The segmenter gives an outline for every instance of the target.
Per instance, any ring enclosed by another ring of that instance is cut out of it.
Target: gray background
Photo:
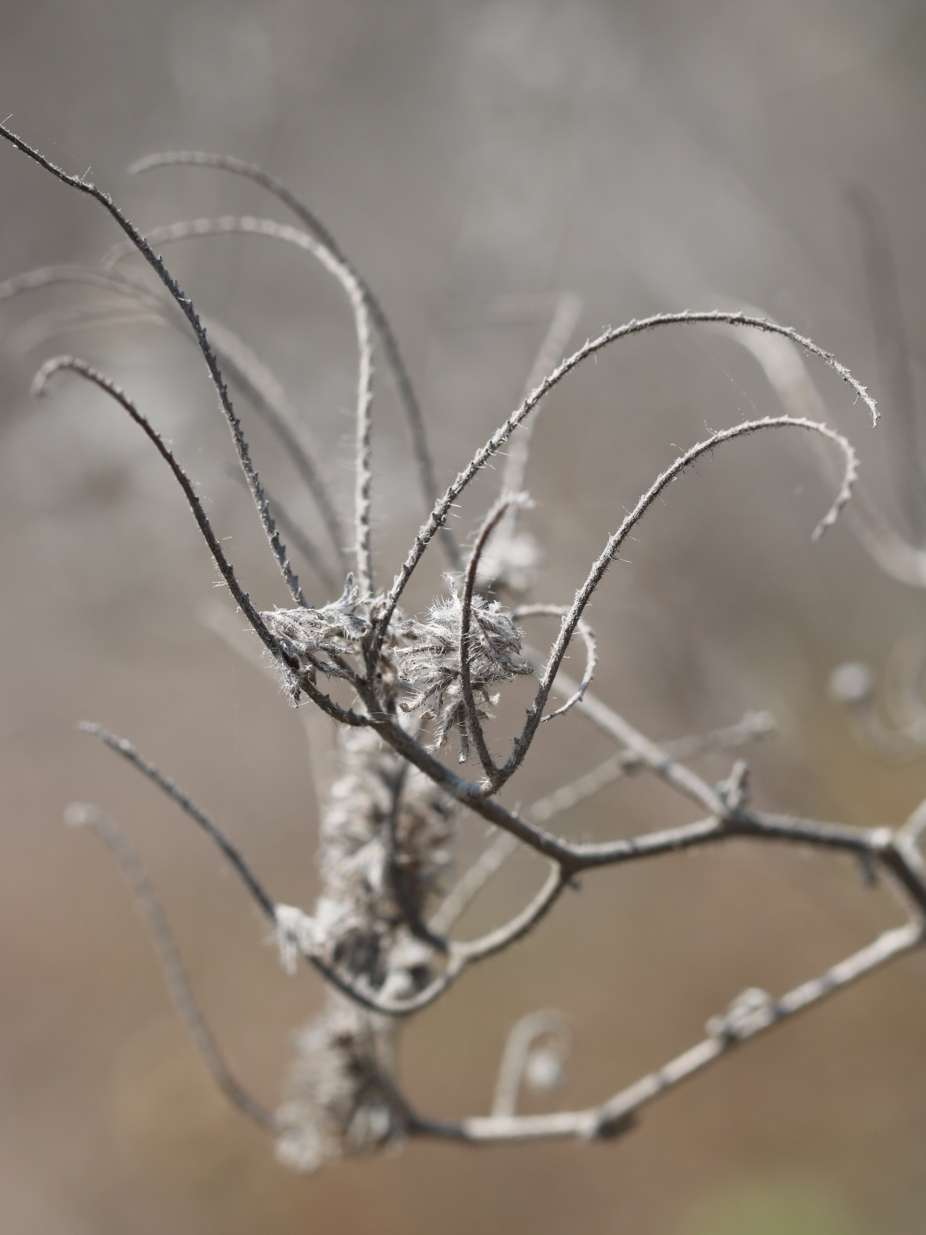
[[[53,351],[73,350],[113,372],[151,413],[196,477],[247,585],[263,607],[283,601],[252,513],[228,473],[228,438],[193,350],[156,328],[96,328],[37,343],[32,314],[80,299],[63,293],[3,307],[0,575],[3,581],[0,921],[0,1226],[12,1232],[633,1232],[638,1235],[919,1233],[926,1194],[926,964],[915,956],[743,1053],[647,1112],[633,1135],[609,1146],[559,1145],[478,1152],[413,1143],[401,1157],[339,1166],[303,1180],[275,1165],[271,1147],[216,1095],[166,1000],[148,944],[108,855],[59,823],[68,800],[96,800],[129,828],[157,881],[208,1015],[236,1068],[268,1103],[276,1100],[292,1030],[321,1000],[313,979],[283,976],[254,913],[204,842],[145,784],[73,727],[84,716],[129,736],[225,823],[282,902],[311,904],[316,806],[300,724],[281,696],[195,620],[215,575],[163,464],[117,410],[70,379],[41,407],[27,397],[32,371]],[[388,307],[428,413],[440,475],[446,481],[514,406],[556,292],[576,291],[585,305],[576,338],[651,312],[743,300],[815,337],[878,392],[880,375],[849,186],[864,184],[881,200],[895,251],[919,394],[923,395],[924,9],[911,0],[605,3],[601,1],[130,3],[37,1],[2,5],[2,115],[46,154],[111,191],[142,228],[207,212],[283,213],[255,189],[215,172],[176,169],[129,181],[124,166],[153,148],[216,149],[256,160],[290,183],[328,223]],[[780,437],[737,443],[683,478],[608,577],[590,615],[602,639],[601,693],[656,738],[732,722],[748,707],[771,707],[782,733],[754,755],[758,802],[856,823],[900,822],[925,793],[921,762],[896,767],[858,746],[824,692],[828,670],[850,656],[882,666],[897,638],[922,626],[921,598],[880,575],[843,525],[810,544],[829,497],[804,442]],[[850,864],[790,852],[735,848],[594,877],[525,943],[473,974],[408,1029],[403,1068],[412,1097],[434,1115],[485,1110],[507,1025],[534,1007],[560,1006],[575,1019],[576,1052],[562,1104],[595,1102],[699,1038],[705,1020],[748,984],[780,992],[859,946],[898,916],[887,894],[866,892]],[[622,513],[682,447],[739,418],[777,410],[758,366],[728,340],[699,328],[636,339],[587,366],[549,400],[528,479],[546,557],[537,599],[565,601]],[[234,325],[286,381],[347,493],[353,362],[350,322],[337,289],[312,265],[261,240],[221,239],[170,250],[167,257],[198,305]],[[0,150],[0,278],[48,261],[93,260],[118,237],[103,214],[6,148]],[[382,382],[377,415],[377,570],[390,580],[420,515],[401,422]],[[635,779],[561,823],[573,835],[610,837],[692,817],[665,793]],[[876,434],[840,383],[819,374],[829,418],[859,445],[865,485],[891,509],[891,404]],[[544,741],[511,795],[526,801],[608,751],[575,717]],[[537,873],[515,863],[467,929],[520,904]],[[252,430],[259,464],[295,508],[310,514],[263,433]],[[466,536],[491,498],[498,472],[481,479],[459,515]],[[422,606],[438,583],[437,561],[411,599]],[[460,855],[477,850],[482,830],[463,825]],[[729,760],[704,765],[716,780]]]

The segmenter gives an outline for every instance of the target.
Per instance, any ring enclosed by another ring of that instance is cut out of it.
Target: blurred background
[[[28,395],[32,373],[49,355],[71,350],[115,375],[149,411],[195,479],[258,607],[286,603],[252,510],[229,470],[231,447],[200,362],[186,340],[148,324],[68,327],[86,292],[57,288],[1,306],[2,848],[0,886],[0,1230],[26,1235],[184,1232],[632,1232],[636,1235],[911,1235],[922,1231],[926,1189],[926,957],[907,958],[666,1097],[617,1143],[478,1150],[414,1142],[399,1156],[341,1164],[301,1179],[275,1163],[272,1146],[216,1093],[167,999],[145,932],[107,852],[60,822],[69,800],[96,801],[131,833],[161,894],[204,1009],[235,1070],[268,1105],[277,1102],[294,1028],[322,1002],[315,978],[284,976],[256,913],[201,836],[139,776],[74,726],[90,718],[131,739],[220,820],[279,900],[309,907],[315,894],[316,797],[301,719],[277,689],[202,623],[216,575],[162,460],[104,396],[66,376],[40,405]],[[291,185],[328,224],[387,307],[423,403],[444,484],[513,408],[560,293],[582,298],[574,342],[635,316],[736,302],[754,305],[834,351],[877,395],[885,386],[852,191],[864,188],[881,204],[910,342],[915,397],[924,405],[926,12],[915,0],[648,0],[378,0],[157,0],[145,5],[103,0],[4,2],[0,51],[3,116],[51,159],[107,188],[143,230],[182,218],[238,212],[288,219],[273,199],[221,172],[178,168],[126,178],[125,166],[152,149],[213,149],[258,162]],[[647,734],[664,739],[735,722],[747,708],[770,708],[780,731],[750,752],[757,804],[858,824],[900,824],[926,793],[923,759],[891,760],[858,742],[825,688],[830,670],[846,659],[869,661],[880,680],[893,648],[923,629],[924,596],[882,575],[844,524],[810,542],[831,495],[801,434],[767,434],[720,450],[674,486],[607,577],[590,612],[603,648],[596,689]],[[748,985],[779,994],[864,944],[900,916],[885,888],[867,889],[850,862],[787,850],[739,846],[595,875],[525,942],[471,974],[406,1029],[402,1070],[412,1100],[434,1116],[485,1112],[508,1026],[534,1008],[559,1007],[573,1019],[575,1046],[566,1089],[525,1109],[595,1103],[699,1039],[705,1021]],[[727,337],[700,327],[650,334],[602,354],[556,390],[540,418],[527,484],[538,505],[528,522],[546,554],[532,597],[565,602],[623,513],[677,453],[713,430],[779,408],[758,364]],[[164,249],[195,305],[234,328],[276,372],[314,435],[347,507],[355,362],[351,322],[338,287],[306,257],[260,238],[221,237]],[[0,279],[49,262],[94,262],[119,236],[102,212],[5,146],[0,152]],[[389,582],[422,515],[401,417],[381,373],[376,406],[376,567]],[[864,488],[900,521],[896,460],[908,450],[886,387],[876,432],[843,384],[814,367],[829,419],[859,447]],[[573,837],[624,836],[695,816],[661,789],[634,777],[558,822]],[[507,800],[527,802],[610,753],[579,715],[546,728]],[[241,404],[262,476],[308,526],[318,520],[268,435]],[[538,872],[516,860],[461,927],[474,932],[522,904]],[[495,494],[499,470],[481,476],[456,520],[466,538]],[[433,551],[408,607],[426,606],[443,566]],[[458,871],[485,841],[481,825],[461,821]],[[729,771],[728,754],[698,764],[713,781]],[[310,599],[331,599],[306,568]]]

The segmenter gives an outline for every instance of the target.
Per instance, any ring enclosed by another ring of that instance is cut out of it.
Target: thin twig
[[[526,400],[558,364],[572,336],[582,311],[582,301],[574,292],[563,292],[557,298],[553,314],[540,347],[528,373],[522,392],[522,400]],[[513,439],[506,461],[502,482],[502,493],[520,492],[524,489],[531,442],[536,426],[536,418],[532,417],[524,426],[524,432]]]
[[[291,576],[285,550],[273,524],[239,419],[235,412],[222,374],[207,334],[189,298],[185,296],[161,259],[153,250],[146,239],[116,205],[109,195],[87,180],[66,173],[1,123],[0,135],[56,178],[71,188],[92,198],[111,216],[155,272],[191,326],[203,357],[233,439],[234,446],[249,485],[253,500],[280,570],[292,590]],[[256,629],[271,651],[275,647],[262,621]]]
[[[417,1116],[408,1128],[411,1134],[482,1144],[497,1142],[569,1138],[586,1140],[611,1138],[627,1130],[637,1112],[670,1089],[700,1072],[740,1044],[760,1034],[922,944],[925,936],[921,923],[913,922],[882,934],[876,941],[821,974],[750,1014],[724,1033],[713,1035],[598,1106],[582,1110],[541,1115],[474,1117],[455,1122],[444,1122]]]
[[[428,521],[420,528],[413,545],[390,591],[380,622],[381,638],[385,635],[392,612],[421,557],[437,530],[442,527],[457,498],[549,391],[576,367],[603,348],[624,338],[664,326],[677,325],[726,323],[738,327],[749,327],[789,338],[822,360],[840,376],[869,409],[875,424],[878,417],[877,405],[866,389],[834,356],[792,329],[761,317],[752,317],[740,312],[718,311],[657,315],[607,330],[561,363],[531,394],[475,455],[436,504]]]
[[[284,507],[274,492],[265,486],[265,491],[268,503],[274,518],[290,542],[304,557],[329,593],[336,591],[338,586],[335,578],[328,566],[321,551]],[[232,477],[245,483],[240,471],[229,469]]]
[[[237,234],[256,235],[293,244],[311,254],[340,284],[348,299],[353,315],[358,347],[359,364],[356,421],[355,550],[359,585],[363,594],[373,594],[370,514],[372,475],[371,455],[372,360],[372,338],[367,304],[353,271],[329,248],[309,233],[268,219],[260,219],[249,216],[223,216],[219,218],[202,218],[177,223],[152,230],[149,234],[150,244],[163,244],[210,236]],[[132,252],[132,246],[122,242],[111,248],[103,264],[110,267]]]
[[[796,346],[788,339],[756,332],[730,330],[729,335],[756,358],[786,412],[792,416],[819,419],[825,415],[825,405]],[[910,586],[926,588],[926,549],[914,545],[898,532],[865,490],[861,487],[844,513],[849,526],[878,566],[890,577]],[[821,448],[814,452],[824,476],[830,484],[834,478],[830,454]]]
[[[83,731],[97,737],[154,783],[200,827],[220,850],[236,871],[247,889],[266,917],[273,923],[276,919],[275,904],[241,854],[207,813],[196,805],[175,783],[141,755],[131,743],[113,734],[100,725],[92,722],[80,722],[78,727]]]
[[[144,922],[161,967],[171,1000],[215,1082],[236,1107],[273,1135],[279,1133],[280,1127],[276,1116],[247,1093],[231,1072],[221,1053],[197,1003],[171,933],[149,878],[134,848],[115,823],[95,807],[87,804],[74,803],[65,811],[65,821],[72,826],[88,827],[102,840],[116,859],[132,889],[136,905]]]
[[[841,486],[828,512],[817,526],[813,537],[818,538],[836,519],[840,511],[850,499],[857,472],[857,457],[848,440],[824,424],[808,420],[782,416],[744,422],[716,433],[687,451],[662,473],[626,516],[593,565],[585,582],[578,591],[569,612],[562,620],[560,632],[552,648],[521,734],[515,741],[511,756],[499,773],[500,781],[507,780],[521,764],[539,726],[547,699],[569,644],[585,609],[607,570],[619,553],[622,544],[665,488],[677,478],[696,460],[722,443],[766,429],[796,427],[821,435],[839,446],[844,456],[845,468]]]
[[[33,383],[33,393],[38,397],[45,393],[48,381],[58,371],[71,371],[96,385],[116,401],[142,429],[167,463],[181,487],[203,537],[231,593],[255,630],[269,649],[276,653],[277,645],[246,592],[241,588],[189,478],[159,434],[127,395],[110,379],[79,359],[69,356],[60,356],[48,360],[39,370]]]
[[[498,770],[489,752],[474,696],[471,673],[473,602],[480,559],[492,534],[507,511],[525,500],[521,494],[505,494],[492,506],[479,530],[466,570],[461,606],[459,648],[460,683],[464,701],[467,729],[476,746],[477,753],[490,786],[494,787]]]
[[[239,387],[280,442],[316,503],[343,569],[348,569],[343,549],[340,522],[312,446],[305,441],[306,430],[296,426],[296,416],[281,385],[251,349],[231,330],[211,318],[202,317],[220,364],[234,384]],[[190,339],[186,319],[174,302],[137,280],[129,278],[115,270],[102,271],[78,266],[61,265],[41,268],[0,283],[0,302],[24,292],[60,284],[85,284],[116,293],[143,306],[144,310],[135,315],[124,309],[112,324],[165,323],[179,329],[183,338]],[[43,340],[37,332],[27,338],[30,346]],[[105,321],[93,317],[87,324],[102,325]],[[61,319],[49,317],[50,325],[57,328]],[[80,319],[75,324],[86,324]]]
[[[585,801],[622,776],[647,766],[640,752],[629,749],[619,752],[588,772],[534,802],[524,813],[534,822],[543,823]],[[508,831],[499,831],[491,843],[467,870],[452,888],[432,918],[432,929],[444,936],[485,885],[518,849],[519,839]],[[708,751],[740,746],[773,732],[774,724],[768,712],[747,713],[738,724],[712,731],[663,743],[660,749],[674,760],[686,760]]]
[[[233,157],[197,152],[164,152],[150,155],[135,162],[128,169],[130,175],[165,166],[188,165],[225,170],[252,180],[277,197],[299,218],[310,233],[350,271],[362,292],[370,318],[383,346],[384,355],[408,423],[422,490],[427,508],[432,510],[439,496],[424,421],[414,388],[389,321],[378,300],[341,249],[331,233],[312,211],[281,182],[257,166]],[[455,537],[449,528],[443,527],[440,538],[452,569],[462,570],[462,559]]]

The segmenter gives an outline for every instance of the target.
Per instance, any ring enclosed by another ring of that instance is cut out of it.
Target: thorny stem
[[[354,273],[336,254],[310,234],[290,226],[250,216],[223,216],[219,218],[201,218],[154,229],[149,234],[150,242],[160,244],[215,235],[243,234],[256,235],[293,244],[314,256],[338,281],[347,296],[353,314],[358,346],[359,364],[356,421],[355,551],[360,590],[363,595],[371,594],[373,590],[370,517],[372,476],[371,447],[372,417],[372,339],[367,303]],[[125,242],[113,247],[105,260],[107,265],[113,265],[132,250]]]
[[[743,422],[714,434],[682,455],[658,477],[610,538],[563,620],[521,735],[515,741],[511,756],[499,773],[500,784],[505,782],[521,765],[541,721],[544,707],[566,651],[586,607],[608,568],[617,556],[623,542],[663,490],[701,456],[713,450],[717,445],[767,428],[796,427],[817,433],[839,445],[844,454],[846,465],[841,487],[834,502],[815,530],[815,538],[834,522],[843,506],[848,502],[857,473],[857,460],[854,450],[844,437],[821,423],[787,416]]]
[[[822,360],[844,380],[869,409],[875,424],[878,417],[877,405],[866,389],[834,356],[794,330],[762,317],[753,317],[741,312],[710,311],[706,312],[687,312],[655,315],[641,320],[634,320],[620,327],[607,330],[566,359],[523,401],[521,405],[489,439],[436,503],[429,519],[419,530],[409,554],[390,591],[379,625],[379,643],[384,636],[395,607],[421,557],[437,530],[443,526],[456,499],[548,392],[581,363],[605,347],[624,338],[663,326],[702,323],[724,323],[735,326],[750,327],[789,338]]]
[[[472,607],[480,559],[492,534],[508,510],[523,502],[523,495],[505,494],[492,506],[480,529],[466,571],[461,607],[459,648],[460,680],[466,713],[467,729],[475,744],[480,761],[489,783],[489,792],[494,790],[498,772],[487,746],[484,733],[477,709],[473,692],[471,673]]]
[[[904,895],[912,919],[807,983],[758,1007],[733,1004],[724,1017],[709,1023],[709,1038],[598,1106],[580,1111],[517,1117],[510,1092],[489,1117],[446,1123],[418,1117],[386,1076],[382,1084],[408,1132],[475,1143],[570,1136],[588,1139],[615,1136],[627,1127],[641,1107],[745,1041],[923,942],[926,937],[926,866],[916,845],[926,815],[919,809],[901,830],[855,828],[746,809],[737,787],[745,784],[746,764],[738,764],[729,780],[713,788],[586,691],[594,666],[594,644],[582,614],[624,540],[661,492],[693,462],[723,442],[766,428],[793,426],[809,430],[840,446],[846,461],[841,488],[815,535],[830,525],[849,498],[856,471],[855,455],[846,439],[818,421],[796,416],[766,417],[721,431],[693,447],[663,472],[611,536],[570,607],[527,606],[521,616],[556,612],[562,619],[524,728],[503,768],[491,759],[477,712],[471,673],[474,593],[479,559],[490,536],[516,499],[504,497],[488,515],[466,570],[459,645],[460,673],[467,722],[489,783],[471,785],[442,764],[395,721],[393,699],[378,700],[373,673],[399,598],[428,545],[444,525],[454,501],[552,387],[583,361],[613,341],[663,325],[703,322],[746,326],[788,339],[829,364],[878,418],[875,402],[845,367],[807,338],[763,318],[728,312],[665,314],[629,323],[589,341],[543,380],[479,451],[438,501],[415,398],[381,310],[319,223],[280,184],[250,165],[210,155],[160,155],[135,169],[163,162],[196,162],[238,172],[262,183],[301,215],[311,235],[262,219],[201,220],[151,234],[158,241],[223,231],[246,231],[292,241],[311,252],[342,282],[354,310],[360,353],[357,412],[356,557],[361,596],[372,597],[373,579],[370,538],[372,353],[371,320],[382,335],[412,425],[424,487],[433,508],[377,614],[366,648],[367,674],[363,679],[339,656],[307,668],[299,683],[309,698],[342,724],[371,727],[391,748],[458,802],[506,833],[496,845],[495,869],[518,839],[549,860],[549,876],[523,909],[504,925],[472,941],[446,941],[425,924],[396,879],[395,895],[410,930],[443,954],[443,969],[412,997],[387,999],[361,978],[328,961],[306,931],[297,948],[336,988],[370,1011],[401,1017],[430,1004],[472,964],[510,946],[537,925],[579,872],[722,842],[735,837],[805,845],[855,854],[873,869],[880,868]],[[564,709],[575,706],[627,749],[561,794],[535,804],[534,819],[510,810],[491,797],[519,767],[540,723],[551,691],[568,695]],[[707,817],[675,827],[597,843],[571,842],[549,833],[540,824],[629,767],[643,766],[706,810]],[[203,324],[147,240],[100,189],[62,171],[2,125],[1,135],[60,180],[99,202],[154,269],[196,336],[232,434],[238,457],[278,563],[297,603],[306,604],[289,564]],[[246,1095],[228,1071],[196,1006],[150,884],[132,849],[111,822],[98,813],[83,816],[113,849],[135,889],[178,1005],[217,1080],[237,1104],[272,1131],[278,1121]],[[39,391],[55,371],[68,368],[106,391],[138,422],[174,472],[228,587],[267,647],[278,657],[283,652],[234,576],[187,476],[150,423],[113,382],[73,357],[57,357],[39,371]],[[145,774],[203,828],[232,864],[287,948],[305,914],[274,903],[236,849],[207,815],[129,744],[96,725],[83,725]],[[343,706],[316,688],[314,669],[348,678],[366,712]],[[559,670],[575,632],[587,640],[588,665],[579,685]],[[164,309],[161,300],[106,275],[96,283]],[[403,782],[404,770],[393,793],[392,845]],[[0,285],[0,297],[30,285]]]
[[[302,222],[309,232],[342,263],[356,281],[366,304],[367,310],[382,344],[384,354],[407,419],[423,494],[428,507],[433,508],[437,501],[438,492],[425,424],[413,385],[389,320],[373,292],[345,255],[331,233],[312,211],[281,182],[257,166],[236,158],[199,152],[181,152],[152,153],[129,166],[129,175],[160,167],[174,165],[191,165],[229,171],[254,181],[281,200]],[[449,528],[441,528],[441,539],[452,569],[462,570],[462,560],[456,540]]]
[[[293,546],[305,559],[329,593],[337,592],[336,580],[317,546],[297,523],[270,488],[265,487],[268,504],[275,520]],[[230,474],[243,485],[245,483],[239,469],[229,469]]]
[[[251,350],[230,329],[211,319],[203,318],[221,366],[250,401],[258,414],[276,435],[317,505],[342,567],[346,570],[346,559],[342,548],[340,522],[323,477],[311,451],[293,426],[294,416],[282,387]],[[137,317],[134,321],[152,320],[179,328],[184,338],[189,338],[186,319],[173,301],[140,282],[111,269],[104,271],[74,265],[59,265],[39,268],[0,283],[0,302],[24,292],[64,283],[85,284],[118,294],[144,306],[151,318]],[[125,323],[128,315],[124,312],[112,320],[114,324]]]
[[[125,233],[159,277],[193,329],[233,438],[235,448],[268,539],[281,571],[295,599],[298,592],[298,583],[289,566],[285,549],[277,533],[256,472],[251,460],[249,448],[233,406],[213,349],[198,315],[161,259],[154,252],[145,238],[115,204],[111,197],[92,183],[66,173],[1,123],[0,135],[63,183],[97,201]],[[275,642],[261,619],[252,611],[245,610],[256,631],[271,651],[276,651]]]
[[[158,433],[129,397],[110,379],[92,368],[82,360],[69,356],[59,356],[48,361],[41,367],[33,383],[33,393],[39,396],[43,394],[52,375],[63,370],[71,371],[96,385],[116,401],[142,429],[168,464],[181,487],[204,539],[231,593],[268,648],[276,652],[276,642],[264,624],[247,593],[241,588],[189,478],[180,466],[169,448]]]

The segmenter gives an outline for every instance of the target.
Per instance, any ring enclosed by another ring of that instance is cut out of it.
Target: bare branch
[[[584,801],[627,773],[633,773],[647,766],[641,754],[629,749],[619,752],[590,771],[534,802],[525,812],[528,818],[538,823],[543,823]],[[432,919],[432,930],[445,935],[485,885],[518,849],[518,839],[508,831],[499,831],[491,843],[451,889]],[[735,725],[698,735],[674,740],[663,744],[661,750],[674,760],[686,760],[708,751],[736,747],[753,741],[772,732],[774,725],[769,713],[751,712]]]
[[[703,323],[715,324],[724,323],[739,327],[750,327],[789,338],[822,360],[844,380],[869,409],[875,424],[878,418],[877,405],[868,392],[835,357],[792,329],[760,317],[752,317],[740,312],[712,311],[657,315],[607,330],[561,363],[531,394],[475,455],[435,505],[429,520],[420,528],[413,545],[390,591],[381,621],[381,630],[384,635],[393,610],[421,557],[437,530],[442,527],[453,505],[463,491],[549,391],[581,363],[607,346],[624,338],[663,326]]]
[[[165,166],[188,165],[225,170],[255,181],[283,202],[302,222],[309,232],[349,270],[361,291],[371,320],[382,344],[385,358],[407,419],[423,494],[428,510],[437,503],[438,491],[424,422],[414,389],[390,323],[378,300],[341,249],[332,234],[309,208],[278,180],[257,166],[233,157],[197,152],[164,152],[150,155],[135,162],[128,168],[130,175]],[[441,540],[452,568],[462,570],[462,559],[453,532],[444,526],[441,530]]]
[[[247,889],[264,914],[271,922],[275,922],[275,905],[239,851],[224,834],[215,822],[184,793],[175,783],[141,755],[131,743],[114,735],[98,724],[90,722],[80,722],[79,729],[97,737],[155,784],[199,826],[220,850],[236,871]]]
[[[511,756],[500,772],[500,778],[508,779],[521,764],[539,725],[547,699],[567,648],[585,608],[625,540],[663,490],[695,461],[722,443],[765,429],[795,427],[817,433],[838,445],[843,452],[845,467],[842,483],[835,500],[813,534],[816,539],[834,522],[843,506],[849,501],[857,474],[857,456],[847,440],[824,424],[804,419],[784,416],[745,422],[714,434],[682,455],[662,473],[627,515],[594,564],[585,582],[578,591],[569,612],[562,620],[560,632],[553,646],[522,733],[515,742]]]
[[[255,630],[269,649],[276,653],[276,643],[246,592],[241,588],[189,478],[177,462],[172,452],[144,415],[116,384],[81,360],[68,356],[59,356],[48,361],[41,367],[33,383],[33,393],[38,397],[45,393],[48,381],[55,373],[64,370],[71,371],[96,385],[116,401],[142,429],[167,463],[181,487],[204,539],[231,593]],[[294,581],[298,597],[298,582]]]
[[[275,1115],[247,1093],[230,1071],[201,1012],[184,969],[173,938],[144,867],[130,842],[113,821],[92,805],[75,802],[66,809],[65,820],[70,826],[90,828],[111,851],[132,889],[136,903],[159,961],[172,1002],[215,1082],[236,1107],[269,1132],[277,1134],[280,1129]]]
[[[321,551],[284,507],[271,490],[265,487],[267,502],[275,520],[296,550],[302,554],[329,593],[336,592],[339,585],[327,564]],[[245,484],[244,479],[239,470],[229,469],[231,476]]]
[[[236,234],[256,235],[293,244],[309,253],[339,282],[347,297],[352,311],[358,344],[359,364],[356,422],[355,550],[359,583],[365,595],[373,591],[370,511],[372,476],[371,470],[372,338],[367,305],[353,271],[331,250],[310,234],[290,226],[248,216],[224,216],[216,219],[204,218],[177,223],[152,230],[149,235],[150,242],[156,244],[172,243],[191,238]],[[111,248],[103,262],[110,267],[132,252],[132,247],[123,242]]]
[[[922,945],[925,933],[920,923],[911,923],[882,934],[876,941],[820,975],[765,1006],[745,1015],[724,1033],[712,1035],[656,1071],[644,1077],[599,1106],[578,1111],[526,1116],[506,1115],[468,1118],[454,1123],[437,1121],[416,1116],[408,1131],[414,1134],[475,1143],[570,1138],[586,1140],[611,1138],[627,1130],[638,1111],[669,1090],[698,1073],[739,1045],[902,955]]]
[[[0,135],[56,178],[73,189],[94,199],[114,220],[155,272],[192,328],[230,430],[237,455],[247,479],[253,499],[272,550],[282,573],[292,589],[285,549],[280,541],[268,510],[259,479],[251,460],[249,448],[233,406],[214,352],[205,330],[193,306],[145,238],[115,204],[110,196],[89,181],[66,173],[1,123]]]
[[[222,363],[232,380],[245,394],[258,414],[280,441],[287,456],[309,491],[317,507],[343,572],[347,572],[347,558],[343,548],[341,522],[322,469],[317,460],[315,446],[306,439],[307,433],[281,384],[251,349],[233,332],[213,319],[205,319]]]
[[[788,339],[749,331],[731,331],[729,335],[755,356],[787,414],[819,420],[825,413],[825,406],[796,346]],[[926,549],[912,544],[898,532],[863,488],[854,494],[854,499],[845,513],[849,526],[875,562],[888,576],[908,585],[921,588],[926,587]],[[835,479],[829,453],[822,450],[816,452],[822,473],[831,482]]]
[[[471,671],[473,602],[480,559],[490,538],[504,516],[512,507],[523,504],[526,500],[526,494],[504,494],[490,509],[480,529],[466,569],[463,594],[461,604],[459,650],[460,680],[469,735],[475,743],[479,758],[490,785],[494,788],[498,770],[489,752],[474,696]]]
[[[236,334],[213,319],[203,318],[219,361],[233,383],[239,387],[283,446],[286,453],[315,500],[343,569],[347,570],[339,520],[312,446],[305,441],[306,429],[296,426],[296,416],[281,385],[256,355]],[[97,287],[125,297],[143,308],[133,314],[127,307],[112,319],[112,324],[161,323],[176,327],[183,337],[189,339],[186,319],[172,300],[157,293],[140,281],[129,278],[115,270],[100,271],[78,266],[61,265],[41,268],[0,283],[0,301],[25,292],[59,284],[79,284]],[[73,321],[56,313],[40,319],[41,330],[35,328],[22,342],[31,347],[60,329],[87,324],[97,325],[110,324],[109,319],[96,316],[85,306],[76,311],[82,315]]]
[[[455,942],[451,948],[452,955],[463,957],[467,963],[484,959],[503,950],[521,939],[533,929],[548,912],[570,881],[570,874],[561,865],[553,863],[545,882],[525,908],[507,923],[477,939],[463,943]]]

